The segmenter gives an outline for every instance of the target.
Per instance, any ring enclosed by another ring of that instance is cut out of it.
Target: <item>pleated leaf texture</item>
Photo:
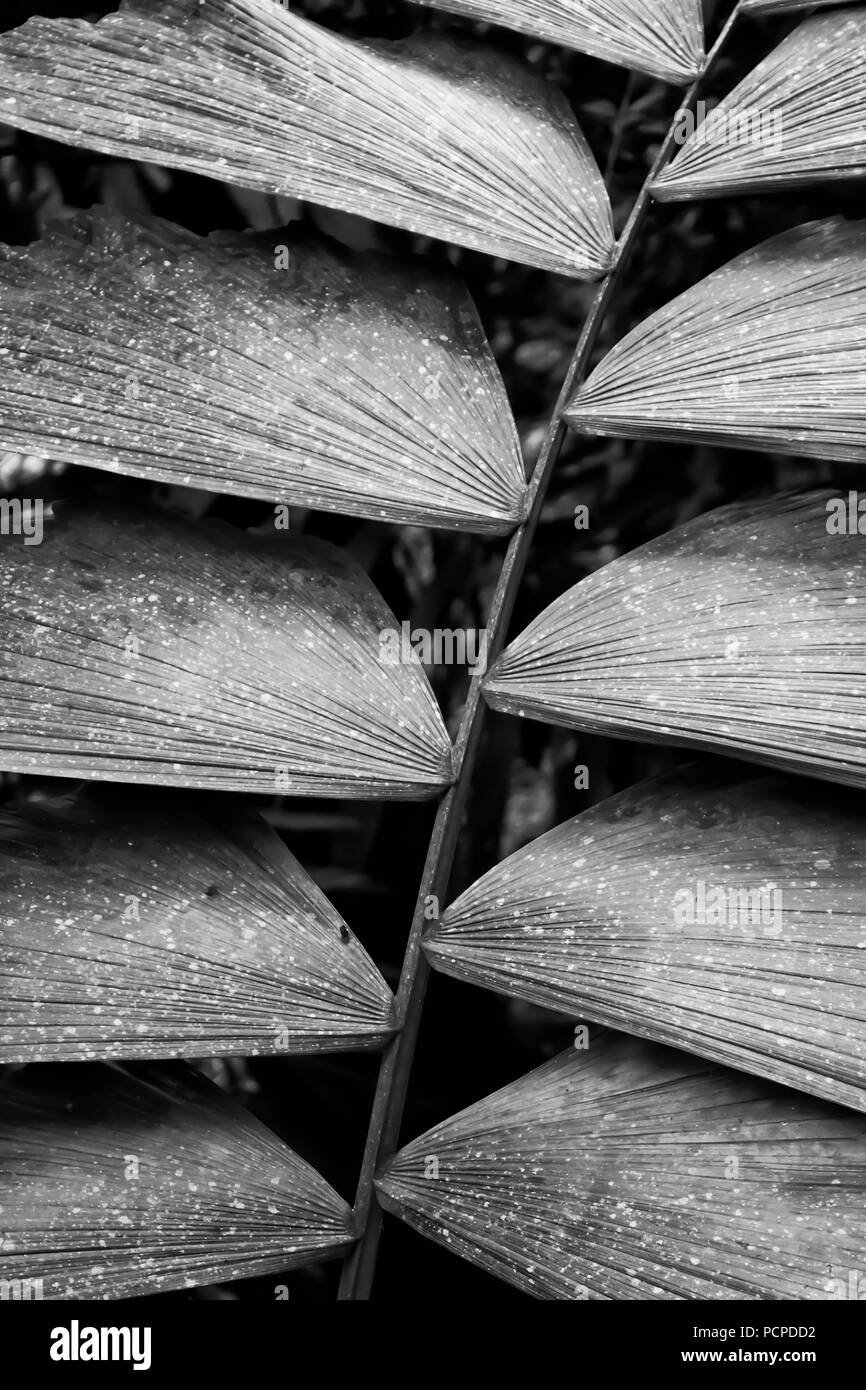
[[[759,245],[709,276],[632,330],[598,366],[567,407],[566,417],[571,427],[586,433],[714,444],[838,460],[866,462],[866,342],[862,331],[866,312],[866,222],[833,218],[803,225]]]
[[[310,239],[222,234],[203,239],[154,217],[132,222],[119,212],[102,209],[54,224],[45,240],[29,247],[0,247],[0,293],[4,306],[0,343],[5,368],[0,390],[0,442],[8,449],[194,487],[396,521],[498,532],[514,529],[523,512],[525,476],[508,400],[472,303],[456,281],[383,256],[354,254]]]
[[[209,813],[194,805],[178,805],[175,797],[130,810],[98,805],[81,795],[7,809],[0,818],[0,1052],[2,1062],[304,1053],[376,1046],[394,1031],[391,992],[365,951],[277,835],[259,818],[239,812]]]
[[[866,786],[866,561],[858,534],[829,534],[836,502],[828,492],[812,492],[726,506],[705,515],[596,571],[557,600],[510,645],[489,672],[483,691],[492,707],[559,725],[629,739],[710,749],[790,771],[857,786]]]
[[[451,781],[451,746],[435,699],[414,652],[390,665],[386,640],[399,626],[360,568],[333,547],[293,536],[255,537],[226,526],[194,527],[178,520],[110,509],[63,508],[46,520],[43,543],[29,546],[26,536],[6,535],[0,544],[0,758],[8,771],[274,794],[420,799],[433,795]]]
[[[816,15],[806,20],[707,116],[652,185],[654,197],[665,200],[769,191],[866,174],[866,8]]]
[[[844,1296],[849,1270],[858,1266],[866,1236],[866,1122],[863,1117],[658,1046],[618,1038],[593,1040],[588,1052],[569,1051],[418,1138],[396,1156],[377,1184],[383,1204],[425,1235],[532,1295],[554,1300],[802,1300]]]
[[[114,1299],[218,1283],[292,1268],[343,1253],[353,1241],[351,1211],[320,1175],[244,1109],[198,1073],[182,1064],[144,1065],[130,1072],[111,1063],[26,1068],[0,1089],[0,1214],[4,1236],[0,1265],[4,1280],[25,1279],[46,1299]]]
[[[507,859],[464,892],[437,923],[431,923],[424,947],[434,967],[453,976],[572,1015],[656,1040],[857,1109],[866,1110],[866,809],[861,796],[791,778],[712,774],[705,769],[692,769],[636,786],[558,827]]]
[[[522,62],[478,46],[423,35],[395,43],[349,41],[290,13],[270,0],[127,0],[120,12],[97,23],[37,18],[0,38],[0,117],[10,125],[121,157],[150,160],[264,191],[302,198],[577,278],[596,278],[610,266],[614,245],[611,211],[601,174],[563,96]]]
[[[679,84],[690,83],[700,72],[704,57],[703,17],[699,0],[419,0],[420,3],[474,19],[502,25]]]

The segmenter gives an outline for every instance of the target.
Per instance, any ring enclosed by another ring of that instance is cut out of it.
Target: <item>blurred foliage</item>
[[[0,126],[0,238],[18,244],[34,239],[51,217],[98,202],[164,216],[203,234],[216,228],[269,227],[299,217],[354,245],[413,250],[456,267],[476,300],[513,405],[528,466],[534,464],[591,296],[592,287],[337,214],[151,165],[138,165],[63,146]],[[569,437],[562,452],[516,610],[515,633],[569,586],[620,555],[714,506],[754,491],[850,480],[843,467],[738,451]],[[500,858],[557,823],[640,778],[682,761],[682,755],[491,716],[479,760],[467,829],[461,837],[452,895]],[[293,10],[349,36],[396,38],[421,27],[471,33],[526,58],[565,90],[607,178],[618,229],[625,220],[678,105],[679,93],[659,82],[485,25],[470,25],[399,0],[295,0]],[[274,799],[263,808],[395,984],[433,817],[432,807],[355,805]],[[542,1012],[436,977],[430,991],[404,1133],[413,1135],[516,1076],[566,1044],[571,1026]],[[600,355],[645,315],[751,245],[814,216],[860,212],[857,189],[841,184],[815,192],[654,208],[637,255],[602,333]],[[397,615],[421,627],[482,627],[505,547],[468,537],[295,511],[293,526],[344,545],[364,564]],[[376,1076],[375,1058],[351,1057],[210,1064],[211,1074],[243,1098],[352,1200]],[[387,1298],[477,1299],[521,1297],[394,1223],[384,1244],[378,1289]],[[254,527],[271,518],[265,504],[157,486],[77,468],[46,473],[39,485],[44,496],[103,494]],[[743,23],[708,93],[717,100],[789,30],[793,20]],[[292,1298],[332,1298],[335,1273],[331,1267],[235,1286],[235,1296],[270,1299],[276,1282],[288,1282]],[[77,0],[5,0],[0,32],[34,14],[95,17],[118,7]],[[466,692],[463,673],[443,668],[429,673],[453,731]],[[33,461],[0,455],[0,488],[33,487]],[[590,790],[574,790],[575,765],[590,766]],[[575,530],[575,507],[589,507],[590,530]],[[707,6],[713,33],[728,4]],[[5,777],[7,795],[19,791],[23,779]]]

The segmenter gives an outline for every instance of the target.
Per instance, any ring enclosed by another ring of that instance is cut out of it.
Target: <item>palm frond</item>
[[[573,428],[589,433],[703,442],[837,460],[866,461],[866,347],[862,327],[866,313],[866,223],[833,218],[804,225],[768,240],[709,276],[636,327],[610,352],[571,401],[565,416]]]
[[[0,389],[0,447],[199,488],[385,519],[498,532],[512,530],[522,515],[525,477],[507,397],[472,304],[459,283],[409,262],[346,252],[322,242],[277,231],[255,238],[227,233],[201,238],[157,218],[128,219],[120,212],[98,209],[55,224],[43,241],[28,247],[0,247],[0,292],[4,305],[0,342],[5,367]]]
[[[652,186],[653,196],[662,200],[769,191],[866,174],[866,9],[818,14],[804,21],[721,102],[694,132]]]
[[[221,1282],[284,1270],[341,1254],[352,1242],[351,1210],[318,1174],[254,1118],[203,1077],[182,1064],[160,1067],[143,1065],[130,1073],[108,1063],[29,1068],[0,1089],[0,1170],[4,1239],[2,1254],[3,1278],[38,1283],[40,1296],[49,1299],[113,1299]]]
[[[291,536],[275,539],[252,537],[228,527],[196,528],[180,521],[112,510],[71,508],[48,522],[42,544],[31,546],[15,535],[1,538],[0,577],[5,599],[0,620],[0,757],[10,771],[274,794],[421,798],[433,795],[451,780],[451,744],[422,667],[410,648],[405,660],[390,665],[383,635],[399,630],[395,620],[360,568],[333,547]]]
[[[697,768],[640,784],[552,830],[493,869],[463,893],[438,922],[431,923],[424,947],[435,969],[505,994],[662,1042],[859,1110],[866,1110],[866,813],[858,796],[798,780]]]
[[[614,245],[610,207],[601,175],[564,98],[523,63],[472,45],[423,35],[393,44],[352,42],[310,23],[269,0],[127,0],[120,12],[97,23],[37,18],[0,38],[0,109],[10,125],[117,156],[149,160],[272,193],[288,194],[579,278],[594,278],[609,268]]]
[[[505,651],[485,679],[484,694],[493,708],[611,736],[713,749],[783,769],[858,786],[866,785],[866,633],[861,616],[866,599],[866,568],[859,534],[830,534],[831,493],[818,491],[722,507],[649,543],[589,576],[553,603]]]
[[[588,1052],[571,1050],[416,1139],[395,1157],[377,1184],[382,1202],[417,1230],[530,1294],[556,1300],[653,1300],[824,1299],[849,1270],[858,1268],[866,1232],[866,1122],[863,1118],[662,1048],[619,1038],[593,1039]]]
[[[391,992],[366,952],[287,848],[262,820],[242,812],[140,800],[133,811],[98,805],[80,795],[57,804],[43,802],[4,810],[0,822],[0,1062],[306,1053],[376,1046],[394,1030]]]
[[[703,17],[699,0],[417,0],[421,3],[475,19],[499,24],[627,66],[677,84],[689,83],[699,74],[704,56]]]

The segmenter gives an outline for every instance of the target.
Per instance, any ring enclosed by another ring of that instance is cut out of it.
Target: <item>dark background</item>
[[[528,465],[534,462],[592,293],[592,287],[368,223],[174,171],[137,165],[49,142],[0,126],[0,241],[32,241],[52,216],[97,202],[156,213],[202,233],[218,228],[269,227],[300,217],[356,244],[416,249],[456,266],[476,300],[510,395]],[[600,566],[707,509],[751,492],[847,480],[843,468],[769,454],[573,438],[564,446],[514,616],[514,633],[566,589]],[[461,835],[451,897],[496,861],[552,826],[640,778],[682,761],[676,753],[588,737],[491,715],[481,752],[467,827]],[[261,806],[369,949],[392,986],[396,984],[434,812],[430,806],[352,804],[275,798]],[[619,231],[678,105],[679,93],[661,83],[487,26],[474,26],[393,0],[295,0],[292,9],[350,36],[402,37],[420,26],[482,32],[488,42],[521,53],[565,89],[608,182]],[[568,1044],[573,1023],[435,976],[428,997],[404,1130],[405,1140],[519,1075]],[[655,207],[599,345],[602,354],[640,318],[763,238],[820,215],[861,213],[862,193],[842,184],[812,193]],[[343,1055],[334,1058],[211,1063],[209,1072],[314,1164],[349,1201],[353,1199],[376,1076],[376,1057]],[[482,627],[504,544],[293,510],[292,525],[347,546],[361,560],[400,620],[427,627]],[[522,1296],[387,1219],[375,1294],[388,1299],[518,1299]],[[256,525],[274,514],[267,504],[172,489],[74,467],[41,482],[43,497],[98,495],[143,501],[194,515],[216,515],[240,526]],[[793,26],[791,21],[744,22],[707,95],[722,96]],[[338,1268],[331,1265],[177,1298],[216,1296],[271,1300],[276,1282],[288,1283],[291,1299],[333,1299]],[[117,4],[6,0],[0,30],[11,29],[33,14],[97,17]],[[453,733],[465,685],[456,669],[429,672]],[[1,468],[4,490],[31,495],[12,459]],[[590,507],[591,530],[575,532],[572,516],[578,503]],[[575,764],[590,765],[591,791],[574,792]],[[707,4],[711,40],[731,6]],[[27,780],[1,774],[4,796],[20,795]]]

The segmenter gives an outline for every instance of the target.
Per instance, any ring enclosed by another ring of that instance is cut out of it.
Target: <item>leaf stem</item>
[[[439,804],[428,850],[396,996],[396,1012],[402,1028],[385,1048],[378,1078],[354,1210],[358,1242],[345,1260],[338,1298],[342,1301],[370,1299],[383,1217],[374,1189],[375,1173],[396,1151],[430,970],[420,947],[428,899],[445,900],[487,710],[481,697],[481,676],[473,675],[453,750],[455,780]],[[707,59],[703,69],[681,103],[619,239],[612,268],[597,286],[529,484],[527,517],[509,541],[488,617],[488,661],[494,661],[503,647],[548,487],[565,438],[564,410],[576,387],[584,380],[609,309],[631,259],[651,203],[650,187],[672,156],[682,112],[693,110],[739,16],[735,5]]]

